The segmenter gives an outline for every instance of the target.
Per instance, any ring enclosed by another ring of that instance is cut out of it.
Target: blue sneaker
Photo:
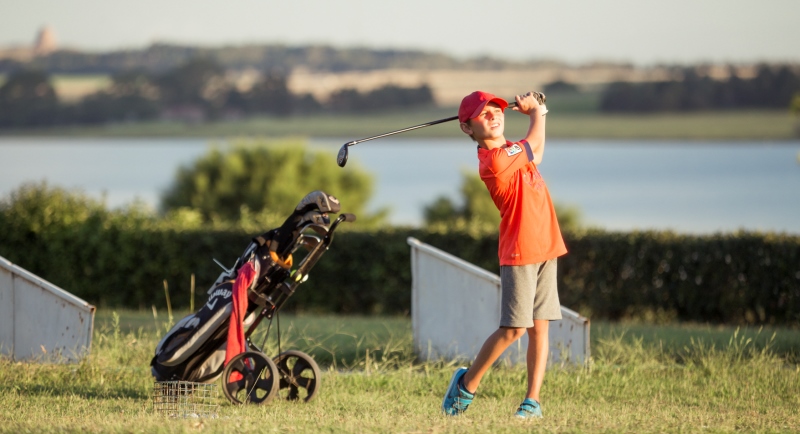
[[[522,419],[528,419],[541,418],[543,417],[540,404],[536,401],[527,397],[522,403],[517,410],[515,414],[516,417]]]
[[[468,369],[464,367],[459,367],[454,373],[452,377],[448,388],[442,403],[442,410],[447,415],[456,416],[466,411],[474,398],[475,394],[467,392],[463,386],[463,378]]]

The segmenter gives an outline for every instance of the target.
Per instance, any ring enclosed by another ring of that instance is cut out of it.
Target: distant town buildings
[[[29,61],[37,56],[47,55],[57,50],[58,48],[54,30],[49,26],[45,26],[37,32],[34,42],[28,46],[22,46],[0,47],[0,59],[11,59],[23,62]]]
[[[54,31],[51,27],[47,26],[41,29],[37,35],[33,49],[36,55],[44,55],[49,54],[57,49],[57,44]]]

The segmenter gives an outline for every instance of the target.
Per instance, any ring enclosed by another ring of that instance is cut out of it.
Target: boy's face
[[[488,139],[498,139],[503,137],[504,131],[504,112],[497,103],[489,102],[477,117],[470,119],[469,122],[460,124],[462,131],[471,136],[477,141]]]

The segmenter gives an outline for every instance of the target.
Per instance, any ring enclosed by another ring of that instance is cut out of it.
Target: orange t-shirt
[[[507,142],[505,147],[489,150],[478,148],[479,173],[501,215],[498,256],[501,265],[521,265],[538,263],[566,254],[567,250],[563,240],[552,201],[545,183],[533,161],[533,153],[526,140],[517,143]]]

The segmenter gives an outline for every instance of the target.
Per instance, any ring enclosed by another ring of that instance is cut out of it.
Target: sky
[[[461,59],[487,55],[510,60],[552,59],[579,65],[596,61],[627,62],[638,65],[710,63],[800,62],[800,0],[583,0],[406,0],[389,2],[377,0],[290,0],[277,2],[265,0],[0,0],[0,47],[33,43],[36,32],[46,24],[54,30],[59,46],[94,51],[143,48],[153,43],[174,43],[207,46],[280,43],[292,46],[312,44],[383,49],[413,49],[444,53]]]

